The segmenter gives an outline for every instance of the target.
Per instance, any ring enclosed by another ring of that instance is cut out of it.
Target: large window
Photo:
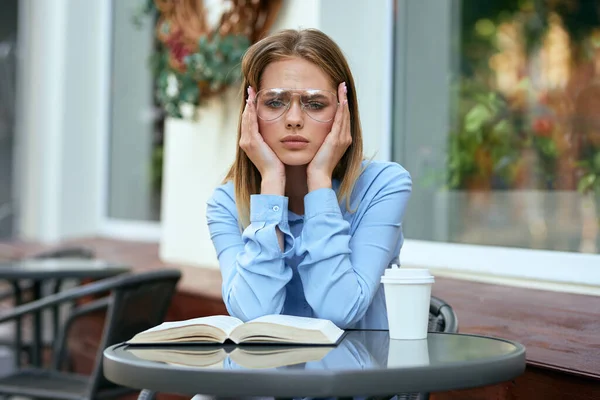
[[[418,240],[596,254],[600,253],[600,8],[595,0],[544,1],[524,0],[451,0],[437,3],[398,0],[395,32],[394,155],[413,175],[414,190],[405,224],[406,237]]]
[[[155,45],[154,24],[151,17],[137,19],[147,0],[123,1],[112,0],[113,15],[111,77],[110,139],[108,149],[108,173],[107,218],[114,221],[158,221],[160,217],[160,206],[161,192],[160,188],[162,165],[162,116],[159,108],[155,106],[153,95],[153,81],[150,65],[151,55]]]

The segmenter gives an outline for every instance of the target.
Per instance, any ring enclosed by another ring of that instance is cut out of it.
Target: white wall
[[[61,174],[63,182],[60,188],[60,209],[58,234],[62,237],[71,237],[94,234],[97,230],[98,220],[97,209],[104,206],[104,200],[101,196],[101,182],[93,178],[101,175],[99,157],[103,156],[98,150],[107,132],[109,114],[106,100],[109,86],[108,74],[109,60],[106,56],[110,48],[111,35],[106,33],[110,23],[111,13],[110,1],[68,0],[65,73],[63,82],[64,98],[61,164]]]
[[[57,221],[59,204],[58,191],[49,190],[49,184],[58,187],[63,183],[59,176],[60,142],[62,123],[62,113],[61,84],[64,78],[64,55],[66,51],[64,43],[67,6],[66,0],[60,0],[52,3],[36,4],[35,0],[22,0],[19,5],[20,13],[18,40],[20,59],[17,92],[18,100],[16,130],[16,146],[19,180],[23,182],[19,187],[18,232],[25,238],[41,238],[52,241],[57,235]]]
[[[16,150],[19,161],[17,166],[19,207],[18,233],[22,238],[50,242],[73,236],[90,235],[97,231],[101,182],[99,169],[100,145],[106,134],[107,113],[105,68],[107,64],[106,51],[110,37],[106,34],[110,13],[109,2],[80,0],[20,0],[19,41],[20,51],[18,85],[18,104],[16,128]]]
[[[368,158],[374,155],[376,159],[389,160],[391,155],[391,134],[390,121],[392,78],[393,11],[393,0],[366,1],[362,0],[322,0],[320,4],[319,19],[319,28],[331,37],[341,48],[347,58],[354,77],[357,88],[359,108],[362,126],[365,154]]]
[[[283,0],[277,19],[272,26],[271,31],[274,32],[283,29],[318,28],[319,20],[320,6],[323,0]]]

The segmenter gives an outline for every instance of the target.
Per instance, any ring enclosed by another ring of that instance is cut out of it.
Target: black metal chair
[[[34,398],[45,398],[75,400],[108,398],[131,392],[133,390],[113,384],[104,378],[102,367],[102,351],[110,345],[126,341],[136,334],[163,322],[181,274],[179,270],[168,269],[136,274],[124,274],[74,288],[19,306],[0,317],[0,323],[16,319],[30,313],[62,304],[74,304],[72,311],[57,337],[51,368],[23,368],[8,376],[0,379],[0,396],[22,396]],[[62,371],[61,367],[66,346],[66,334],[72,322],[83,315],[103,309],[107,310],[103,333],[98,349],[92,375],[88,376]],[[75,303],[79,298],[106,294],[108,295],[82,304]]]
[[[78,258],[87,259],[93,259],[95,255],[94,251],[86,247],[78,246],[72,246],[44,251],[33,255],[27,258],[36,259]],[[12,298],[16,307],[23,304],[27,295],[34,293],[34,281],[19,281],[11,282],[12,288],[0,292],[0,302]],[[22,323],[20,319],[15,319],[15,335],[14,340],[15,358],[18,367],[21,363],[21,356],[23,352],[27,355],[28,360],[32,360],[33,345],[22,340]],[[59,292],[63,285],[64,281],[59,279],[44,282],[44,286],[41,290],[45,293],[54,294]],[[60,316],[58,307],[53,307],[51,311],[54,330],[57,331]],[[74,284],[80,284],[76,280]]]
[[[458,318],[455,312],[449,304],[443,300],[435,296],[431,296],[430,304],[429,325],[429,331],[433,332],[458,333]]]

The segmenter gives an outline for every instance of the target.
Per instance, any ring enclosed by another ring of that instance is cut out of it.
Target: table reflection
[[[274,345],[247,345],[237,346],[232,344],[216,345],[140,346],[129,345],[127,352],[140,359],[168,364],[182,367],[228,369],[267,369],[265,368],[318,370],[329,369],[368,369],[386,366],[389,346],[389,337],[387,331],[349,331],[337,346],[296,346]]]
[[[387,331],[350,331],[336,347],[295,347],[288,353],[278,358],[281,362],[270,366],[270,368],[287,369],[320,370],[369,369],[378,368],[385,365],[387,357],[389,338]],[[237,352],[241,348],[236,348],[232,354],[224,360],[223,367],[227,369],[252,369],[257,364],[257,360],[263,357],[274,357],[268,354],[270,349],[266,347],[252,351],[254,349],[246,347],[243,354],[249,355],[252,350],[251,357],[256,358],[252,360],[248,358],[240,359]]]
[[[181,367],[238,370],[261,369],[310,370],[356,370],[422,367],[496,357],[507,355],[518,349],[512,344],[505,341],[466,335],[440,334],[429,334],[428,338],[423,340],[390,340],[387,331],[348,331],[342,341],[336,346],[296,346],[274,345],[245,345],[237,346],[233,344],[217,345],[135,346],[131,345],[127,347],[127,352],[142,360],[165,363]]]

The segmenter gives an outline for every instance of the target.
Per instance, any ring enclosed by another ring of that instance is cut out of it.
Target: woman
[[[411,190],[411,179],[406,170],[396,163],[364,161],[361,129],[354,83],[350,69],[339,47],[326,35],[317,29],[281,31],[254,44],[246,53],[242,61],[244,97],[238,128],[239,145],[235,160],[223,184],[217,188],[208,203],[207,214],[208,227],[217,253],[223,279],[222,295],[229,313],[245,321],[267,314],[285,314],[329,319],[342,328],[387,329],[386,307],[380,278],[386,268],[398,259],[403,240],[401,223]]]

